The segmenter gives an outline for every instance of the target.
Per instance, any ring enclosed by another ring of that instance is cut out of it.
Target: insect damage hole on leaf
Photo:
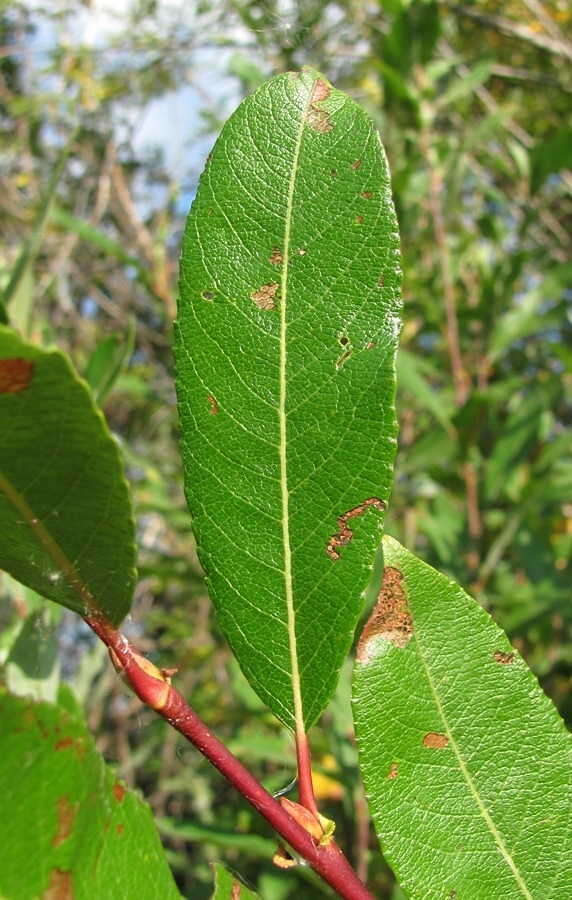
[[[496,651],[492,654],[495,661],[503,665],[509,665],[513,663],[515,659],[515,653],[513,652]]]
[[[270,258],[270,262],[274,265],[278,266],[282,264],[284,259],[283,254],[279,247],[275,246],[272,251]]]
[[[410,641],[413,634],[413,623],[409,610],[407,597],[403,584],[403,574],[394,567],[386,566],[384,570],[382,584],[376,604],[365,626],[358,645],[356,657],[358,662],[366,664],[374,658],[379,651],[379,645],[381,641],[389,642],[399,649],[404,649]]]
[[[338,519],[339,532],[331,537],[325,550],[329,557],[335,561],[341,557],[338,548],[346,545],[350,543],[353,537],[353,532],[347,524],[348,520],[363,514],[369,507],[373,507],[385,512],[386,506],[385,502],[375,497],[367,499],[357,506],[342,515]]]

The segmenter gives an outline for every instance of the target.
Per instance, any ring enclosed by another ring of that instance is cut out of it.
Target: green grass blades
[[[117,626],[129,612],[135,581],[135,530],[129,493],[118,448],[93,400],[88,386],[74,372],[66,356],[58,351],[47,351],[22,341],[13,331],[0,326],[0,568],[40,594],[82,615],[101,616]]]
[[[379,138],[364,110],[309,69],[275,77],[244,102],[226,124],[209,160],[187,223],[182,254],[176,348],[178,391],[186,490],[202,562],[221,626],[255,691],[284,723],[298,731],[310,729],[331,697],[360,612],[391,484],[396,441],[394,364],[399,325],[401,279],[396,218],[391,200],[388,167]]]
[[[572,740],[554,708],[523,661],[485,611],[459,587],[409,553],[388,536],[384,540],[385,579],[378,603],[361,637],[354,674],[354,714],[362,773],[375,825],[385,855],[408,898],[466,897],[475,900],[559,899],[572,896]]]

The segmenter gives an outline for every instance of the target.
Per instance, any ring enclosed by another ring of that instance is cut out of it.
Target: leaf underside
[[[65,355],[58,351],[47,351],[24,342],[11,330],[0,326],[0,568],[40,594],[82,615],[103,617],[117,626],[130,609],[136,576],[134,526],[129,493],[118,448],[93,400],[87,385],[77,377]]]
[[[277,76],[244,102],[228,121],[207,164],[187,224],[182,252],[176,350],[179,406],[187,495],[202,563],[223,630],[251,684],[279,718],[290,727],[308,730],[330,700],[359,615],[391,484],[396,440],[394,362],[399,325],[400,283],[397,224],[391,198],[387,164],[380,140],[365,112],[314,71]]]
[[[354,675],[354,714],[361,768],[370,807],[382,848],[404,891],[411,897],[469,897],[474,900],[572,897],[572,741],[556,711],[525,664],[486,612],[456,585],[410,554],[393,539],[383,538],[385,573],[380,599],[360,641]]]

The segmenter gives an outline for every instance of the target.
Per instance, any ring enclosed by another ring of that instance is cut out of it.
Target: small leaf
[[[14,697],[0,690],[0,792],[4,812],[0,819],[0,896],[14,900],[28,900],[33,897],[73,897],[77,899],[136,897],[140,900],[173,900],[180,897],[165,858],[149,807],[117,781],[98,751],[69,690],[63,689],[59,706]]]
[[[226,124],[204,173],[187,223],[182,254],[176,346],[179,406],[187,495],[200,554],[221,626],[252,686],[282,721],[299,732],[310,728],[331,698],[359,616],[391,484],[396,437],[394,360],[399,327],[400,283],[397,223],[391,199],[387,164],[380,140],[364,110],[312,70],[277,76],[246,100]]]
[[[560,898],[572,896],[572,739],[526,665],[485,611],[456,585],[410,554],[394,540],[385,536],[383,543],[386,569],[380,599],[361,637],[354,675],[354,713],[361,768],[375,825],[385,855],[405,893],[411,897],[465,897],[477,900],[496,898]]]
[[[125,481],[119,451],[100,412],[95,408],[88,386],[77,377],[65,355],[57,351],[48,352],[24,342],[12,331],[0,326],[0,567],[40,594],[83,615],[101,616],[118,625],[130,609],[136,574],[134,568],[135,555],[134,530],[128,486]]]
[[[220,863],[214,863],[213,867],[215,874],[215,891],[212,896],[212,900],[255,900],[260,896],[245,886],[246,885]]]

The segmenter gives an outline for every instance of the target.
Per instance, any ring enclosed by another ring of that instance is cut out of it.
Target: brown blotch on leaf
[[[333,128],[330,119],[330,114],[325,110],[312,105],[306,116],[306,121],[308,125],[316,131],[322,133],[330,132]]]
[[[42,895],[42,900],[73,900],[74,894],[72,873],[61,869],[57,867],[51,869],[48,885]]]
[[[355,220],[356,224],[362,224],[363,222],[363,217],[362,215],[358,215]]]
[[[413,632],[413,622],[409,611],[407,597],[403,584],[403,575],[397,568],[386,566],[384,570],[382,584],[376,604],[365,626],[358,645],[356,656],[358,661],[364,664],[370,662],[376,654],[372,643],[373,639],[382,639],[391,643],[399,649],[404,649],[411,639]]]
[[[311,103],[314,104],[321,102],[327,99],[331,91],[330,87],[322,78],[318,78],[314,87],[311,98]]]
[[[233,884],[231,894],[230,900],[240,900],[242,892],[242,887],[240,882],[233,880]]]
[[[26,390],[29,386],[33,377],[35,364],[31,361],[20,358],[0,359],[0,394],[18,394]]]
[[[252,299],[261,310],[271,310],[276,309],[276,303],[275,301],[279,286],[277,282],[272,284],[264,284],[261,288],[250,295]]]
[[[211,415],[216,415],[220,412],[215,398],[212,394],[207,397],[207,401],[211,407],[209,411]]]
[[[363,160],[359,159],[352,164],[351,165],[351,169],[355,171],[356,170],[362,165],[362,161]]]
[[[115,798],[118,803],[121,803],[124,797],[126,790],[124,786],[117,782],[115,782],[113,786],[113,793]]]
[[[366,344],[365,349],[368,350],[372,349],[376,346],[376,342],[374,341],[370,341]]]
[[[338,518],[339,533],[331,537],[326,548],[326,552],[333,561],[340,559],[340,555],[338,551],[339,547],[349,544],[353,537],[353,531],[348,527],[347,523],[349,519],[354,518],[362,514],[368,508],[373,506],[381,511],[385,511],[386,507],[385,503],[377,498],[373,497],[367,499],[356,507],[348,511]]]
[[[392,780],[398,777],[398,764],[396,763],[392,763],[390,769],[390,770],[386,777],[387,780]]]
[[[308,251],[304,248],[299,248],[298,250],[298,254],[301,256],[305,256],[307,252]]]
[[[58,847],[68,839],[72,831],[76,815],[79,807],[78,803],[71,804],[67,796],[63,796],[58,799],[57,807],[58,825],[57,833],[53,839],[52,843],[54,847]]]
[[[508,665],[513,663],[515,658],[515,653],[513,652],[496,651],[492,654],[495,661],[503,665]]]
[[[448,746],[449,740],[445,734],[430,732],[425,735],[422,742],[422,745],[427,748],[434,749],[444,749]]]
[[[207,301],[213,301],[215,297],[215,293],[212,291],[206,290],[201,293],[202,298]]]
[[[385,274],[383,274],[380,278],[378,282],[378,287],[384,287],[386,278]]]
[[[371,199],[373,195],[373,192],[371,191],[365,191],[361,193],[361,197],[364,199]]]
[[[272,251],[270,258],[270,262],[275,265],[282,265],[284,257],[279,247],[275,246]]]

